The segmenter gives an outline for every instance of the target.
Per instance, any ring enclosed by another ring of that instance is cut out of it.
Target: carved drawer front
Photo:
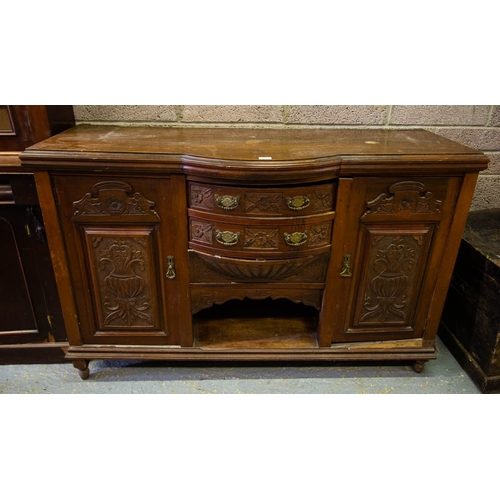
[[[189,255],[190,275],[192,284],[216,283],[229,284],[236,282],[255,283],[269,282],[294,283],[310,283],[323,284],[326,279],[326,274],[329,261],[329,252],[317,255],[310,255],[305,257],[285,259],[248,259],[223,257],[190,250]]]
[[[250,188],[218,185],[190,182],[188,186],[188,195],[189,205],[191,209],[221,214],[254,217],[261,217],[300,216],[326,213],[334,210],[336,188],[335,184],[304,185],[306,186],[284,188],[276,187]]]
[[[212,220],[189,218],[190,244],[192,248],[204,249],[231,256],[235,253],[240,253],[244,252],[251,256],[261,257],[259,256],[308,252],[314,250],[323,251],[330,246],[331,238],[332,220],[326,220],[313,222],[308,218],[306,222],[291,224],[266,224],[259,225],[258,220],[247,224],[234,224]]]
[[[443,178],[385,179],[374,178],[367,180],[366,203],[363,218],[379,218],[383,217],[390,218],[406,218],[441,219],[448,189],[449,179]]]

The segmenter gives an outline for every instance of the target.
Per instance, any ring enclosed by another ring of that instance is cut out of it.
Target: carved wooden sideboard
[[[85,379],[89,374],[88,361],[95,359],[258,360],[407,360],[420,372],[425,361],[435,358],[435,336],[479,170],[486,168],[488,159],[481,153],[423,130],[402,131],[378,130],[170,128],[113,127],[82,125],[27,149],[21,157],[24,167],[34,169],[70,345],[67,355]]]

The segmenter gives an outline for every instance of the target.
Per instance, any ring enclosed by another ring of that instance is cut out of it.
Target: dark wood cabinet
[[[2,257],[0,261],[0,358],[3,362],[30,361],[63,360],[63,350],[55,344],[63,342],[66,347],[66,336],[61,309],[41,212],[38,203],[33,176],[16,174],[0,174],[0,183],[5,194],[0,202],[0,237]]]
[[[186,229],[183,219],[172,217],[176,208],[185,204],[185,182],[182,176],[150,177],[72,176],[56,175],[53,180],[55,193],[61,212],[61,224],[67,246],[76,250],[68,254],[69,269],[74,287],[75,299],[79,310],[88,312],[80,317],[82,340],[90,344],[184,345],[192,343],[190,332],[185,328],[182,333],[178,323],[190,324],[189,301],[178,301],[182,294],[178,287],[188,288],[187,266]],[[180,241],[184,246],[179,249]]]
[[[482,153],[424,131],[348,130],[200,129],[80,126],[27,149],[22,156],[23,166],[34,170],[52,254],[70,342],[68,354],[83,377],[88,376],[88,360],[112,358],[208,360],[408,360],[420,371],[425,361],[435,358],[435,336],[478,173],[489,161]]]
[[[450,229],[451,220],[460,186],[460,179],[455,177],[444,178],[436,177],[404,177],[360,178],[349,181],[352,199],[346,224],[352,229],[344,240],[343,250],[333,258],[347,267],[338,273],[339,288],[342,294],[349,297],[347,307],[337,315],[333,341],[380,340],[422,338],[437,274],[431,269],[438,269],[443,256],[445,242]]]
[[[29,169],[22,169],[18,155],[24,148],[74,125],[72,106],[0,106],[0,247],[1,251],[0,268],[0,363],[33,362],[43,363],[63,360],[68,345],[58,293],[33,174]]]

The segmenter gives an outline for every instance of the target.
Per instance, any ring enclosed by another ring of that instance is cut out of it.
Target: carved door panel
[[[375,224],[373,225],[361,225],[355,271],[353,276],[354,286],[348,325],[346,335],[352,338],[373,339],[374,332],[377,339],[388,338],[412,338],[415,333],[414,327],[423,281],[434,229],[432,224],[414,224],[410,227],[399,225]]]
[[[158,244],[154,227],[138,227],[104,228],[82,225],[81,230],[85,243],[84,250],[85,260],[90,272],[90,281],[91,293],[94,304],[97,328],[101,332],[111,332],[117,329],[125,329],[151,331],[161,331],[161,324],[159,307],[161,303],[157,295],[160,279],[154,269],[159,269],[159,262],[155,253]]]
[[[182,200],[175,200],[177,191],[173,186],[180,178],[137,179],[58,177],[54,180],[59,203],[66,207],[61,212],[67,247],[77,251],[68,254],[83,343],[168,345],[181,343],[179,322],[189,316],[189,304],[179,305],[179,287],[187,287],[187,249],[179,253],[179,243],[182,239],[182,228],[178,227],[179,219],[173,212]]]
[[[338,207],[338,213],[345,212],[346,225],[338,229],[343,244],[336,246],[334,238],[330,276],[331,282],[328,292],[334,312],[328,325],[324,325],[323,345],[328,345],[330,338],[335,342],[391,340],[421,338],[424,334],[429,306],[435,289],[436,279],[445,250],[444,243],[450,227],[452,210],[457,197],[460,184],[459,179],[435,178],[415,178],[364,178],[347,180],[342,183],[341,201],[345,204]]]

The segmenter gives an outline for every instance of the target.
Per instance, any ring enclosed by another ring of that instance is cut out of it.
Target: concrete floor
[[[57,393],[62,394],[132,394],[136,393],[149,394],[169,393],[180,394],[329,394],[333,393],[346,394],[478,394],[479,390],[438,338],[438,359],[429,361],[421,374],[416,374],[410,366],[401,364],[329,365],[325,363],[312,366],[295,364],[260,364],[232,365],[227,363],[218,365],[206,364],[188,364],[132,361],[91,361],[90,366],[90,378],[83,381],[70,363],[46,365],[0,365],[0,393],[13,394]]]

